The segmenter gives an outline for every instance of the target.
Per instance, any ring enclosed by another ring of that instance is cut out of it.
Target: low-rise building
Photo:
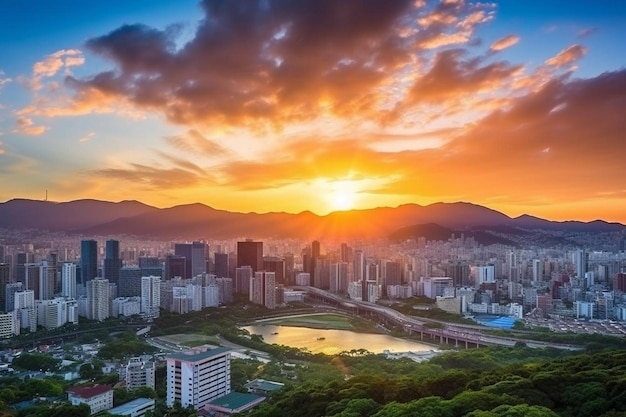
[[[87,404],[90,408],[92,415],[102,411],[111,409],[113,406],[113,390],[110,386],[95,384],[97,385],[79,386],[72,387],[67,390],[68,396],[68,401],[73,405]]]
[[[109,410],[108,413],[115,416],[136,417],[141,417],[145,416],[148,411],[153,411],[155,408],[155,402],[153,399],[143,398],[138,398],[131,401],[120,405]]]

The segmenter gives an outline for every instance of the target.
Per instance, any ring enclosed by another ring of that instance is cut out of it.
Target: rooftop
[[[240,410],[242,411],[259,403],[263,401],[266,398],[255,395],[247,393],[232,392],[224,396],[218,398],[210,402],[208,406],[212,405],[227,409],[234,410]]]
[[[146,398],[138,398],[131,401],[120,405],[109,410],[108,409],[108,413],[112,415],[129,415],[135,408],[150,405],[154,405],[154,400]]]
[[[109,385],[101,385],[97,384],[95,385],[79,386],[75,386],[68,389],[67,388],[67,392],[77,397],[84,398],[91,398],[113,390]]]
[[[256,379],[244,384],[247,389],[259,390],[267,392],[277,390],[283,388],[284,384],[276,382],[263,380],[264,379]]]
[[[209,358],[213,356],[217,356],[231,351],[226,348],[220,347],[214,349],[208,350],[204,352],[194,353],[185,353],[173,354],[166,357],[166,359],[172,359],[184,361],[194,362]]]

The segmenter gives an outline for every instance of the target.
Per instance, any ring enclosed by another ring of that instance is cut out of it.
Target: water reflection
[[[266,343],[277,344],[306,349],[313,353],[336,354],[342,351],[365,349],[373,353],[381,353],[385,350],[392,352],[418,352],[431,350],[433,346],[380,334],[367,334],[344,330],[338,330],[316,329],[301,327],[281,326],[265,324],[242,327],[252,334],[261,335]]]

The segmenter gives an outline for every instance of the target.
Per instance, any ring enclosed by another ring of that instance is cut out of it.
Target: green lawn
[[[172,334],[174,335],[160,336],[160,338],[172,343],[183,346],[192,347],[199,346],[205,344],[209,344],[218,345],[218,342],[215,336],[211,336],[199,334]]]

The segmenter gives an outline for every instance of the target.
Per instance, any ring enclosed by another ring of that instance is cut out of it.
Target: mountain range
[[[246,237],[259,238],[356,239],[388,237],[393,240],[413,239],[422,235],[429,240],[446,240],[452,234],[470,236],[482,244],[496,243],[511,244],[510,236],[522,236],[538,230],[555,233],[602,233],[626,231],[625,225],[603,221],[583,222],[576,221],[556,222],[527,215],[513,218],[494,210],[467,202],[437,203],[429,205],[407,204],[394,208],[389,207],[335,212],[322,216],[307,211],[296,214],[277,212],[260,214],[233,212],[215,209],[199,203],[163,208],[157,208],[135,201],[110,202],[95,200],[79,200],[62,203],[22,199],[14,199],[0,204],[0,228],[18,230],[35,229],[89,236],[116,236],[125,235],[166,240],[183,239],[222,239]]]

